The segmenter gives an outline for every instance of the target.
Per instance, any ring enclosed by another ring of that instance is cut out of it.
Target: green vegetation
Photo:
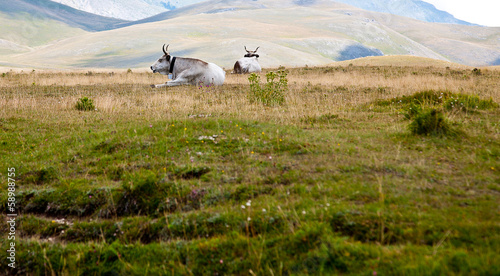
[[[10,73],[1,79],[0,154],[2,189],[6,191],[7,167],[16,167],[17,236],[16,257],[19,273],[38,275],[329,275],[500,275],[500,230],[498,206],[500,199],[500,109],[497,101],[500,91],[490,88],[500,80],[500,72],[483,70],[474,82],[455,77],[438,68],[388,67],[349,67],[288,69],[287,84],[270,76],[276,90],[283,89],[284,104],[268,104],[260,100],[251,101],[247,96],[253,93],[245,76],[229,75],[225,85],[204,91],[192,86],[158,89],[148,88],[156,76],[148,73],[31,73]],[[87,96],[95,112],[82,112],[74,107]],[[7,220],[7,193],[0,193],[0,213]],[[0,235],[2,249],[7,247],[7,224],[2,224]],[[397,81],[416,77],[414,86],[401,87]],[[450,85],[448,91],[433,86],[436,78]],[[0,266],[7,269],[6,249],[0,251]],[[425,88],[429,75],[433,81]]]
[[[260,76],[254,73],[251,74],[248,79],[250,83],[250,91],[249,96],[250,102],[260,102],[265,105],[269,106],[282,105],[285,103],[285,96],[288,89],[287,71],[282,67],[280,67],[277,72],[270,71],[266,74],[267,82],[262,88],[260,82]]]
[[[93,100],[86,97],[82,97],[84,98],[80,98],[75,105],[75,107],[77,110],[84,111],[88,111],[95,110],[94,103],[93,105]]]

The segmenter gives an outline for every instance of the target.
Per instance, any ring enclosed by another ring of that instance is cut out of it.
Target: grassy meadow
[[[0,274],[39,275],[452,275],[500,275],[500,70],[428,66],[346,65],[341,66],[288,68],[288,86],[282,104],[266,105],[250,99],[249,75],[228,75],[222,87],[187,86],[159,89],[148,87],[167,81],[164,75],[132,71],[43,71],[5,72],[0,75],[0,171],[1,183],[0,212],[7,221],[7,167],[16,168],[16,201],[18,209],[16,240],[16,271],[7,267],[8,224],[1,224]],[[417,134],[412,127],[429,119],[421,114],[437,114],[442,131],[431,131]],[[90,110],[78,110],[75,105],[85,97]],[[269,69],[259,75],[263,84]]]

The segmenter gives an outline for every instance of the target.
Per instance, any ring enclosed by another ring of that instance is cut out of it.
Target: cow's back
[[[257,73],[262,71],[261,67],[256,57],[246,57],[239,59],[236,63],[237,63],[239,67],[239,71],[236,71],[236,68],[234,69],[234,73],[240,73],[238,74],[245,73]],[[235,68],[237,65],[235,63]]]

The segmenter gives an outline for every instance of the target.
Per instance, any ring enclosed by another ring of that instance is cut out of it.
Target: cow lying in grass
[[[232,73],[238,74],[251,73],[256,73],[261,72],[261,67],[258,61],[259,54],[255,54],[259,48],[258,46],[255,51],[248,51],[245,45],[245,49],[247,53],[248,54],[245,54],[243,58],[239,59],[235,64]]]
[[[172,81],[169,81],[164,84],[152,85],[150,86],[154,88],[159,88],[167,86],[176,86],[185,84],[192,85],[223,85],[225,78],[225,73],[223,69],[212,63],[208,63],[199,59],[176,57],[171,56],[168,52],[168,46],[163,45],[163,49],[164,55],[151,66],[151,70],[155,73],[157,72],[164,75],[172,74]]]

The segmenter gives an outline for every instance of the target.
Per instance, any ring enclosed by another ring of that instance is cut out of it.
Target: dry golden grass
[[[0,96],[1,117],[5,117],[14,112],[50,117],[69,116],[79,116],[74,107],[79,98],[86,97],[93,99],[96,108],[102,116],[117,117],[138,116],[146,119],[177,118],[189,115],[210,114],[222,117],[232,117],[253,120],[269,120],[277,122],[289,122],[330,113],[353,117],[364,116],[352,109],[376,100],[396,97],[426,90],[446,90],[451,92],[477,95],[482,98],[500,99],[500,89],[498,83],[500,73],[495,70],[484,69],[479,77],[467,69],[451,69],[447,67],[399,66],[347,66],[339,67],[289,68],[289,92],[286,96],[286,106],[272,108],[256,104],[250,104],[247,98],[248,86],[248,75],[235,75],[228,73],[223,87],[203,87],[187,86],[159,89],[151,89],[149,84],[166,82],[166,76],[145,72],[107,71],[38,71],[18,73],[8,72],[0,80],[0,86],[3,92]],[[261,75],[261,81],[265,80],[266,69]]]

